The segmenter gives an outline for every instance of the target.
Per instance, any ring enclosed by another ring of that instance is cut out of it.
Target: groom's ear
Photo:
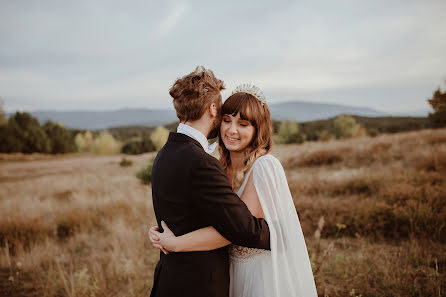
[[[218,112],[217,107],[215,103],[211,103],[209,106],[209,110],[210,114],[212,117],[216,117]]]

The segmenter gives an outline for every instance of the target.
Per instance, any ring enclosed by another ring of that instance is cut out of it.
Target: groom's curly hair
[[[223,81],[216,78],[214,74],[211,70],[207,69],[202,66],[198,66],[193,72],[178,79],[174,83],[169,92],[173,99],[173,103],[178,117],[181,122],[192,121],[200,119],[210,104],[215,103],[220,111],[222,103],[221,90],[225,89]]]

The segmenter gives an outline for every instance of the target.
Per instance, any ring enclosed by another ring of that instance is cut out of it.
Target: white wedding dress
[[[257,159],[250,170],[246,175],[244,181],[237,193],[240,197],[248,180],[250,174],[253,174],[253,182],[270,230],[271,251],[242,247],[234,245],[230,245],[230,297],[316,297],[317,293],[310,262],[302,231],[282,165],[273,155],[266,155]]]

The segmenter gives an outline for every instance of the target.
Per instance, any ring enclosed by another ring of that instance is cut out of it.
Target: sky
[[[210,69],[227,85],[222,98],[227,98],[236,86],[243,83],[250,83],[262,88],[268,103],[300,101],[340,104],[371,108],[381,111],[394,113],[428,109],[427,100],[436,88],[445,86],[446,74],[446,0],[411,1],[386,0],[238,1],[220,1],[78,0],[74,1],[60,0],[0,0],[0,95],[6,111],[73,110],[114,110],[124,108],[173,108],[168,91],[175,79],[191,72],[198,64]]]

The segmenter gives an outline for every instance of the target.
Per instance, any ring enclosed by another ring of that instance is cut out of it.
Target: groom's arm
[[[234,244],[254,248],[270,249],[270,237],[268,225],[264,219],[253,217],[248,208],[232,190],[222,167],[218,161],[213,158],[203,158],[200,163],[191,173],[191,182],[192,192],[200,217],[207,225],[212,226],[223,236]]]

